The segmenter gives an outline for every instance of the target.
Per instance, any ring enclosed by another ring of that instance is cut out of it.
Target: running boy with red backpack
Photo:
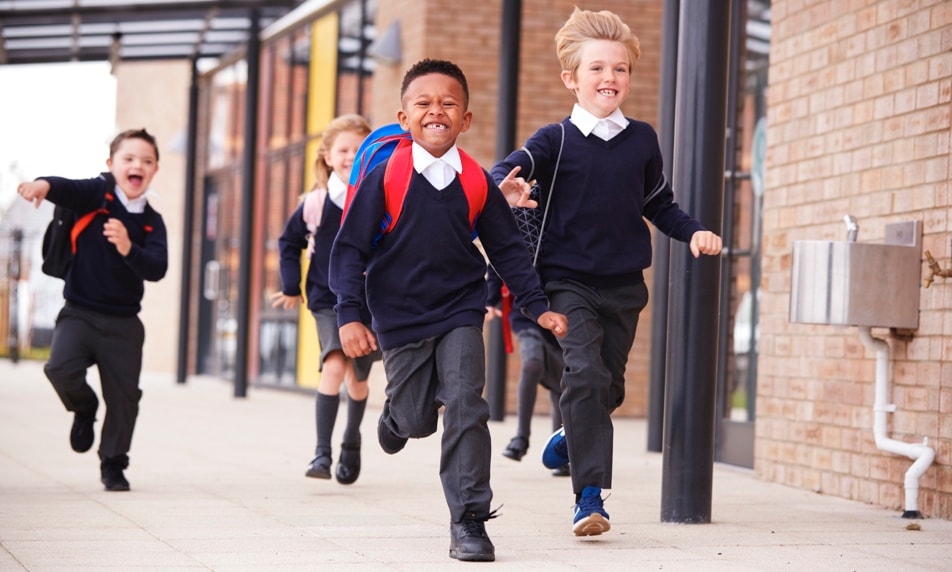
[[[474,230],[496,271],[516,293],[522,309],[558,337],[568,331],[565,317],[548,310],[548,302],[532,267],[505,196],[484,170],[457,149],[457,136],[469,128],[472,116],[466,79],[459,67],[449,61],[425,59],[412,66],[403,78],[398,121],[413,139],[386,161],[371,169],[357,186],[330,255],[330,285],[338,297],[337,311],[343,350],[353,358],[381,348],[387,377],[386,398],[378,424],[378,441],[385,452],[393,455],[405,447],[409,438],[423,438],[437,431],[440,409],[444,408],[440,474],[451,523],[450,558],[469,561],[494,561],[494,547],[485,530],[485,522],[495,515],[491,512],[489,407],[481,395],[486,381],[482,327],[486,310],[486,260],[473,241]],[[386,181],[390,167],[408,174],[398,215],[394,217],[392,191]],[[485,201],[463,188],[470,170],[486,181]],[[373,317],[373,333],[359,319],[366,304]]]

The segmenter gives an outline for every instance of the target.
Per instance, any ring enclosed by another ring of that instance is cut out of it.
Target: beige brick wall
[[[469,83],[474,120],[471,129],[460,137],[460,145],[489,168],[495,159],[496,120],[500,87],[498,81],[501,1],[494,0],[468,5],[462,11],[454,0],[392,0],[380,3],[376,25],[381,32],[396,19],[400,20],[404,60],[397,66],[379,65],[375,73],[372,115],[375,126],[395,120],[403,71],[424,57],[453,60],[463,69]],[[623,111],[630,116],[657,125],[658,85],[660,61],[660,31],[663,3],[659,0],[610,0],[595,2],[564,0],[523,0],[523,7],[516,146],[520,146],[533,132],[544,124],[560,120],[569,114],[575,101],[573,94],[565,88],[560,79],[561,68],[555,53],[554,35],[576,7],[591,10],[610,10],[620,15],[639,37],[643,54],[635,68],[631,92]],[[649,359],[650,308],[642,312],[639,330],[628,365],[626,402],[616,414],[643,416],[647,409]],[[515,411],[519,349],[509,361],[508,404],[510,413]],[[549,411],[548,394],[543,390],[538,395],[537,412]],[[402,16],[413,13],[412,19]]]
[[[886,0],[859,2],[836,0],[774,0],[768,116],[769,125],[764,220],[763,288],[755,470],[765,479],[899,510],[904,508],[903,476],[911,460],[877,450],[873,439],[874,355],[860,341],[856,328],[789,323],[788,318],[792,242],[803,239],[845,239],[844,215],[852,214],[860,221],[859,242],[883,242],[885,223],[921,219],[924,227],[924,244],[947,269],[952,263],[952,197],[950,193],[950,105],[952,101],[952,2],[941,0]],[[898,408],[889,421],[888,435],[905,442],[921,442],[925,436],[938,455],[920,482],[919,507],[925,516],[952,518],[952,280],[938,279],[929,289],[920,288],[920,326],[909,341],[892,335],[886,329],[874,329],[873,334],[888,340],[890,351],[891,402]]]

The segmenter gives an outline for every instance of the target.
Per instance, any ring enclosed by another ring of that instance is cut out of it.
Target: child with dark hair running
[[[619,107],[629,94],[633,65],[640,55],[639,40],[615,13],[576,10],[555,36],[563,83],[578,99],[570,116],[558,124],[543,125],[523,146],[492,168],[494,179],[501,180],[518,167],[522,167],[523,196],[528,196],[528,180],[537,179],[542,192],[538,208],[548,211],[537,268],[553,309],[567,315],[572,328],[561,341],[565,366],[560,404],[565,428],[553,434],[543,451],[543,463],[551,469],[570,463],[575,505],[573,532],[579,536],[598,535],[611,529],[601,493],[612,486],[613,428],[611,414],[624,400],[626,362],[635,337],[639,314],[649,300],[643,272],[651,263],[651,237],[645,218],[670,237],[689,244],[693,256],[716,255],[721,251],[721,239],[679,208],[663,174],[662,157],[656,132],[648,123],[626,118]]]
[[[332,436],[341,402],[340,395],[342,385],[346,387],[347,419],[343,434],[340,456],[335,473],[337,481],[342,484],[352,484],[357,480],[361,467],[361,443],[360,426],[363,419],[369,392],[367,381],[373,360],[379,359],[379,353],[351,359],[344,354],[339,334],[335,309],[336,297],[328,286],[328,267],[331,248],[340,224],[351,169],[358,147],[371,130],[367,121],[359,115],[349,114],[333,119],[324,130],[315,165],[315,182],[312,189],[304,195],[298,207],[287,221],[279,242],[282,290],[271,295],[272,306],[293,310],[302,301],[301,280],[301,253],[306,250],[309,262],[305,285],[307,307],[315,319],[321,351],[319,369],[321,376],[316,393],[315,414],[317,443],[314,457],[306,469],[305,476],[330,480],[332,460]],[[365,325],[370,323],[369,312],[363,311],[360,319]]]
[[[330,286],[338,295],[337,311],[344,353],[357,358],[381,347],[387,379],[386,398],[378,424],[378,439],[384,452],[395,455],[409,440],[436,433],[441,406],[443,410],[440,477],[451,520],[450,557],[466,561],[494,561],[495,549],[485,530],[485,522],[495,515],[491,512],[489,407],[482,395],[485,384],[485,355],[482,329],[486,307],[486,260],[473,241],[473,226],[492,265],[516,294],[520,307],[558,337],[568,331],[565,316],[550,311],[503,193],[484,170],[456,146],[457,136],[468,129],[472,120],[466,77],[457,65],[449,61],[425,59],[412,66],[403,77],[398,121],[412,136],[412,152],[399,155],[412,165],[401,214],[385,234],[378,235],[386,213],[388,169],[398,159],[397,150],[387,163],[376,166],[359,185],[334,244],[330,261]],[[473,224],[470,215],[470,198],[460,179],[476,168],[486,182],[484,201]],[[370,308],[377,337],[360,319],[365,305]],[[501,183],[511,187],[515,172]]]
[[[165,276],[168,264],[166,228],[162,217],[148,202],[151,182],[158,169],[159,153],[155,138],[144,129],[122,131],[111,142],[106,163],[109,171],[96,178],[75,180],[58,177],[44,177],[18,185],[18,194],[38,207],[44,199],[75,211],[79,216],[96,211],[93,221],[74,239],[74,253],[65,277],[64,295],[65,305],[56,318],[49,359],[43,370],[67,410],[75,413],[69,439],[72,449],[80,453],[88,451],[96,440],[94,428],[99,400],[85,377],[88,367],[97,365],[106,409],[98,451],[101,481],[107,491],[129,491],[130,485],[123,472],[128,466],[128,457],[142,393],[139,388],[145,332],[139,316],[145,281],[157,281]]]

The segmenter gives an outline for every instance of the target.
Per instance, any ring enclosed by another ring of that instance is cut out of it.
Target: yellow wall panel
[[[321,141],[320,136],[326,126],[334,117],[336,106],[337,50],[338,38],[338,18],[335,12],[312,23],[308,94],[308,112],[307,131],[310,138],[305,150],[306,163],[305,186],[310,189],[314,182],[314,173],[313,166],[317,158],[317,151]],[[299,386],[316,388],[320,379],[319,369],[320,351],[315,322],[309,310],[302,304],[299,318],[298,337],[298,367],[297,378]],[[302,258],[302,279],[307,276],[308,262],[305,254]]]

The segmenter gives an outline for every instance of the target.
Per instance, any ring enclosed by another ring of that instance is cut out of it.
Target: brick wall
[[[950,266],[952,227],[950,185],[950,104],[952,100],[952,2],[937,0],[904,1],[774,0],[768,111],[769,126],[764,219],[763,290],[755,456],[755,471],[765,479],[895,509],[904,509],[903,475],[912,462],[907,458],[877,450],[873,438],[874,354],[860,342],[856,328],[788,323],[792,243],[802,239],[845,240],[844,214],[852,214],[859,220],[859,242],[883,242],[885,223],[921,219],[924,227],[924,249],[931,250],[945,269]],[[873,335],[887,339],[890,349],[891,402],[898,408],[890,417],[888,435],[905,442],[921,442],[925,436],[938,455],[920,482],[919,508],[925,516],[952,518],[952,280],[939,279],[928,288],[920,288],[920,326],[908,340],[874,328]]]
[[[403,60],[396,66],[378,65],[374,78],[372,115],[375,126],[395,120],[399,102],[399,89],[403,73],[409,66],[425,57],[448,59],[460,65],[467,77],[471,94],[470,108],[475,116],[471,129],[460,137],[460,145],[488,167],[496,159],[495,144],[499,86],[498,80],[501,1],[491,0],[470,5],[461,11],[454,0],[392,0],[379,3],[376,24],[379,34],[396,19],[400,20]],[[641,41],[642,57],[635,67],[631,92],[623,111],[630,116],[657,125],[658,84],[660,61],[660,31],[663,1],[659,0],[612,0],[596,2],[573,0],[523,0],[523,7],[516,146],[520,146],[533,132],[544,124],[560,120],[569,114],[575,101],[573,94],[565,88],[560,79],[561,68],[555,53],[554,35],[577,6],[581,9],[614,11],[629,25]],[[628,365],[626,401],[616,414],[643,416],[647,408],[650,307],[641,314],[640,326]],[[508,411],[515,412],[518,359],[518,348],[509,361],[508,392]],[[537,409],[541,414],[549,409],[548,394],[543,390],[538,393]],[[650,271],[646,279],[651,286]],[[401,17],[413,13],[413,18]]]

